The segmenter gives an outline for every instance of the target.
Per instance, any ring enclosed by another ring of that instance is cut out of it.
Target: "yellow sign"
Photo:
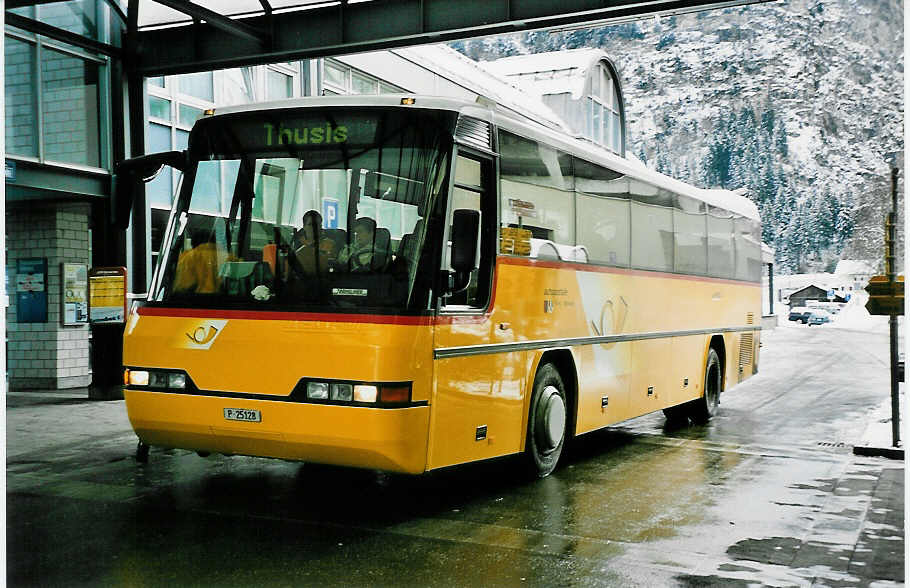
[[[869,293],[869,298],[866,304],[866,308],[871,315],[904,315],[904,276],[897,276],[893,285],[887,277],[882,275],[872,277],[865,289]]]
[[[89,318],[92,323],[121,323],[125,322],[126,304],[126,268],[93,268],[89,275],[89,305],[90,309]]]
[[[511,227],[503,227],[501,230],[501,242],[500,253],[507,254],[529,256],[531,251],[531,230]]]

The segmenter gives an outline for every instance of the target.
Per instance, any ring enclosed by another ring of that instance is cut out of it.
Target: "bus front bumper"
[[[131,390],[127,388],[124,393],[129,420],[138,437],[148,445],[219,453],[268,457],[417,474],[425,472],[429,421],[429,406],[401,408],[373,408],[179,394]],[[225,419],[225,412],[228,408],[260,411],[261,422],[241,422]]]

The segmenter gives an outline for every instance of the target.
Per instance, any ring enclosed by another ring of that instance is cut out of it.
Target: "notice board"
[[[47,258],[24,258],[16,261],[16,289],[17,323],[36,323],[47,322],[48,306],[47,285],[48,265]]]
[[[126,315],[126,267],[100,267],[89,270],[89,319],[92,324],[124,324]]]
[[[61,271],[62,279],[61,284],[62,291],[61,296],[62,305],[61,320],[63,325],[67,326],[84,324],[88,322],[88,296],[87,265],[79,263],[61,263]]]

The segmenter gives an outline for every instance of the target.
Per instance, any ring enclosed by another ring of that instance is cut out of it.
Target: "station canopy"
[[[767,0],[706,1],[702,0],[466,0],[175,0],[107,0],[125,8],[130,31],[127,49],[132,57],[131,65],[144,76],[183,73],[418,45],[537,29],[570,28],[612,24],[650,17],[671,15],[762,2]],[[39,2],[43,0],[12,0],[18,4]]]

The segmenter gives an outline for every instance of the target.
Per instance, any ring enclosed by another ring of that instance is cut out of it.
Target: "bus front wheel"
[[[567,417],[567,407],[565,389],[558,370],[551,364],[547,363],[539,368],[535,378],[529,410],[525,457],[530,471],[538,477],[542,478],[550,474],[556,467],[565,442]]]
[[[704,394],[701,398],[693,401],[691,417],[697,423],[705,423],[713,417],[717,412],[722,385],[722,369],[720,360],[717,351],[712,347],[709,350],[707,358],[705,371]]]

